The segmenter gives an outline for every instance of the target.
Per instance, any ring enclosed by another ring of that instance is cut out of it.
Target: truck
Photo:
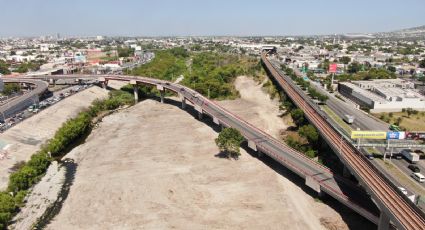
[[[412,151],[408,149],[405,149],[400,152],[402,156],[406,158],[409,162],[413,164],[419,161],[419,155],[414,152],[412,152]]]
[[[343,117],[343,119],[346,123],[351,124],[354,122],[355,117],[351,115],[345,114]]]

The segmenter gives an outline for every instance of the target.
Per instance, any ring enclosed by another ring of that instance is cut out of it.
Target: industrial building
[[[343,95],[361,106],[369,108],[371,112],[398,112],[408,108],[421,111],[425,111],[425,97],[419,93],[414,88],[414,83],[400,79],[377,79],[379,80],[363,81],[343,82],[339,83],[338,88],[339,92]]]

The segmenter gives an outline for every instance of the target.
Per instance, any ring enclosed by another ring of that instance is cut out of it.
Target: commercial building
[[[339,92],[343,95],[361,106],[369,108],[371,112],[398,112],[408,108],[421,111],[425,111],[425,97],[418,92],[414,90],[414,83],[400,79],[378,79],[380,80],[345,82],[339,83],[338,88]]]

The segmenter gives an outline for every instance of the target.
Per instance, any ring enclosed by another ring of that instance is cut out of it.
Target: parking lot
[[[53,96],[39,102],[36,102],[32,105],[26,109],[20,112],[15,114],[11,117],[4,120],[4,122],[0,121],[0,132],[3,132],[8,129],[20,122],[30,117],[44,109],[60,101],[65,98],[70,96],[80,91],[88,88],[92,86],[91,84],[89,85],[81,85],[73,86],[54,92],[53,91]]]

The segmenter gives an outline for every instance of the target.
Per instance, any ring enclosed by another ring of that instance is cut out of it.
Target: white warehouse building
[[[390,80],[380,80],[351,82],[345,82],[339,83],[338,88],[341,94],[362,106],[369,108],[371,112],[398,112],[408,108],[421,111],[425,111],[425,97],[413,89],[413,83],[404,81],[400,79],[392,79]]]

